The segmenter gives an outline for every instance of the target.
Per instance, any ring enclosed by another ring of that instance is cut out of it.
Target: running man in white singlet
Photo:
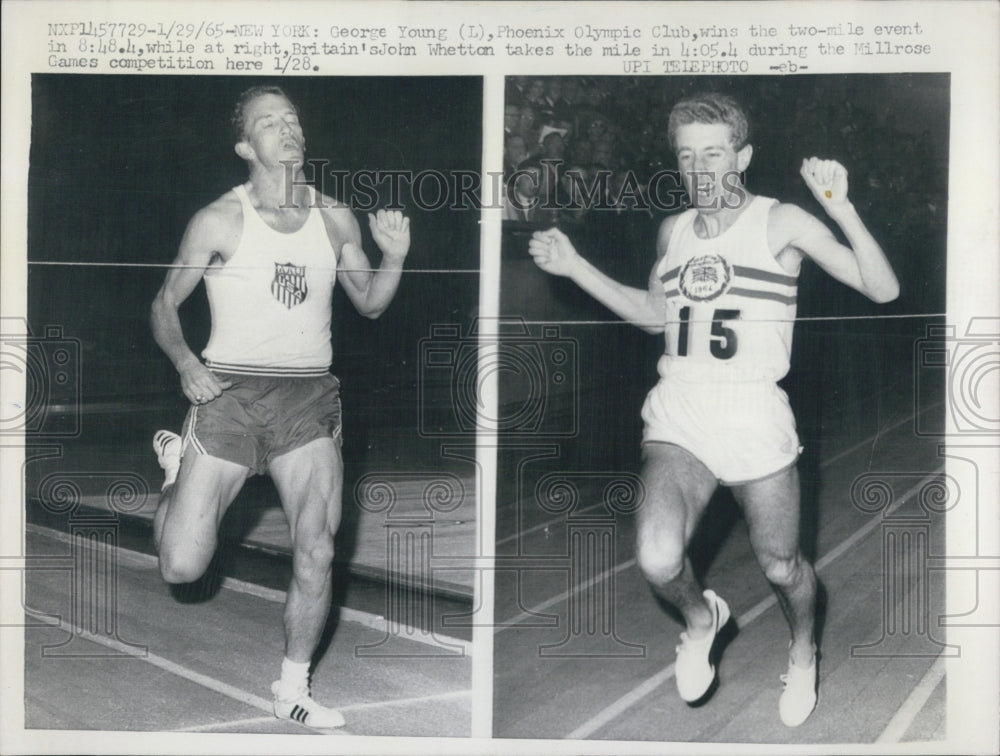
[[[361,247],[360,226],[349,208],[306,185],[303,174],[305,140],[297,109],[280,88],[260,85],[242,93],[233,114],[235,151],[249,166],[249,180],[198,211],[188,225],[174,264],[152,305],[151,322],[155,339],[178,371],[183,392],[191,404],[181,437],[164,430],[157,433],[153,443],[167,476],[153,526],[161,573],[168,583],[191,583],[204,574],[214,555],[220,521],[250,475],[268,473],[274,481],[290,526],[293,555],[293,575],[285,609],[285,654],[280,679],[272,685],[275,715],[319,729],[344,725],[341,713],[315,703],[309,692],[309,669],[331,607],[334,538],[340,522],[343,463],[341,454],[339,381],[331,374],[331,306],[333,287],[338,281],[359,313],[374,319],[387,309],[397,289],[410,242],[409,220],[397,212],[380,211],[369,218],[372,235],[383,256],[375,271]],[[211,310],[212,332],[201,359],[191,351],[183,334],[177,310],[204,277]]]
[[[801,174],[814,196],[851,245],[843,246],[823,223],[799,207],[752,195],[741,181],[752,157],[746,114],[734,100],[726,95],[706,94],[681,101],[670,112],[669,133],[692,208],[664,220],[658,233],[657,258],[646,290],[627,287],[609,278],[581,257],[559,229],[536,232],[528,250],[543,271],[568,277],[625,320],[665,338],[665,352],[658,364],[660,379],[643,404],[643,477],[648,495],[637,520],[637,561],[652,589],[681,612],[687,625],[677,650],[675,673],[679,694],[690,703],[705,698],[716,676],[710,653],[717,634],[731,616],[726,601],[697,584],[686,549],[697,524],[718,484],[730,486],[747,522],[754,554],[775,590],[790,627],[789,665],[779,706],[782,721],[793,728],[807,719],[818,700],[814,635],[816,577],[799,548],[800,493],[797,468],[798,438],[786,396],[776,383],[788,371],[797,293],[797,275],[806,256],[835,278],[880,303],[898,297],[898,283],[886,257],[849,202],[847,172],[838,162],[811,157],[802,162]]]

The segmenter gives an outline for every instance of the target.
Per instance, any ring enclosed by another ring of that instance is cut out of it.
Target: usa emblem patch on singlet
[[[283,264],[275,263],[275,272],[271,287],[272,293],[276,299],[290,309],[296,305],[301,304],[306,298],[308,294],[308,288],[305,275],[306,266],[296,266],[290,263]]]
[[[679,275],[679,287],[682,293],[689,299],[695,301],[710,301],[722,295],[729,287],[732,276],[732,269],[728,262],[721,256],[717,254],[708,254],[692,258],[684,265]]]

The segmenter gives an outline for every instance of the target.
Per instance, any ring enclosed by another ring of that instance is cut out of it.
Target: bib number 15
[[[738,344],[737,333],[725,325],[726,321],[738,320],[740,316],[740,310],[726,309],[716,309],[713,314],[711,330],[710,351],[714,357],[724,360],[732,358],[736,353]],[[678,346],[677,351],[678,356],[686,356],[688,352],[688,338],[691,309],[688,305],[680,309],[679,314]]]

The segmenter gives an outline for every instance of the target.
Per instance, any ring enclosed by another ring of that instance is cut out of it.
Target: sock
[[[310,662],[295,662],[285,657],[282,662],[281,675],[276,692],[278,698],[284,700],[291,700],[297,698],[304,692],[308,692],[308,677]]]

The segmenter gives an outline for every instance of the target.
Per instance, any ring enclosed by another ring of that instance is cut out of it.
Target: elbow
[[[879,290],[869,294],[870,299],[879,304],[885,304],[893,301],[898,298],[900,291],[898,282],[893,282],[892,285],[884,287]]]
[[[149,313],[149,322],[153,335],[158,338],[169,326],[171,320],[177,317],[178,304],[170,294],[160,290],[157,294],[150,306]]]
[[[162,319],[163,301],[162,292],[157,294],[150,306],[149,311],[149,321],[151,328],[155,333]]]

